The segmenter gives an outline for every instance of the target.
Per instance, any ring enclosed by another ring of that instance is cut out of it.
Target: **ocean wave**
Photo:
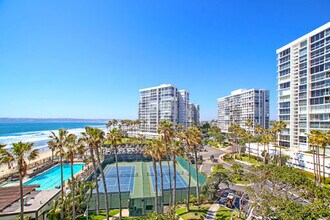
[[[9,135],[11,136],[0,136],[0,144],[7,144],[6,148],[10,148],[12,147],[12,143],[21,142],[29,142],[34,143],[34,149],[38,149],[48,147],[47,142],[51,139],[48,137],[52,134],[50,133],[53,132],[57,135],[58,134],[58,130],[51,130],[49,131],[43,131],[25,132]],[[79,137],[81,137],[81,132],[85,131],[85,128],[75,128],[73,129],[67,129],[67,130],[70,134],[74,134],[78,136]],[[104,126],[96,126],[94,127],[98,127],[103,130],[106,131],[106,127],[105,129]]]

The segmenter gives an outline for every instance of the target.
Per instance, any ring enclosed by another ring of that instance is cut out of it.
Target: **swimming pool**
[[[23,185],[34,185],[36,184],[41,186],[36,190],[42,190],[55,189],[57,185],[59,188],[61,184],[61,170],[60,165],[58,165],[36,176],[30,180],[24,183]],[[63,164],[63,170],[64,182],[66,182],[70,177],[71,179],[71,165],[69,164]],[[73,164],[73,173],[75,174],[79,172],[86,165],[84,164]]]

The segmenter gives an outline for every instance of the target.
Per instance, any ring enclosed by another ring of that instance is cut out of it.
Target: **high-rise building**
[[[170,84],[165,84],[158,86],[139,90],[140,94],[138,116],[141,121],[140,128],[140,132],[145,133],[157,133],[158,126],[162,120],[167,120],[172,122],[176,128],[177,124],[182,124],[185,128],[192,124],[188,123],[190,100],[189,96],[189,92],[185,90],[179,90],[174,86]],[[198,108],[198,112],[194,111],[196,115],[194,115],[194,119],[199,119],[199,106]],[[199,122],[193,122],[197,124]]]
[[[200,122],[200,116],[199,109],[199,105],[193,104],[194,103],[189,103],[188,108],[188,116],[187,123],[188,121],[188,126],[190,126],[194,125],[199,126]]]
[[[278,120],[286,122],[287,128],[279,135],[280,145],[300,150],[309,150],[307,134],[313,129],[326,131],[330,129],[330,22],[282,47],[276,51],[277,55],[278,68],[277,72],[278,76]]]
[[[269,128],[269,91],[262,89],[252,89],[248,90],[244,89],[237,89],[239,90],[232,91],[230,96],[223,97],[218,99],[218,125],[223,132],[227,132],[230,125],[234,123],[249,131],[254,132],[255,126],[260,125],[264,128]],[[248,119],[252,120],[253,124],[252,128],[245,127],[245,123]]]

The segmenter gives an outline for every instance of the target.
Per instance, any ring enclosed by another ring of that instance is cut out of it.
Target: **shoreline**
[[[47,150],[49,151],[40,152],[38,157],[34,160],[27,160],[28,168],[27,173],[29,173],[29,172],[32,168],[38,164],[41,164],[48,160],[51,160],[52,153],[51,150]],[[2,178],[18,172],[15,165],[14,164],[14,168],[10,169],[9,169],[7,164],[3,164],[1,165],[0,166],[0,178]]]

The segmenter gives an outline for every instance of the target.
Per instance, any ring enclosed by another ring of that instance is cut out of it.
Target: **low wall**
[[[187,161],[182,157],[178,156],[180,157],[177,157],[177,161],[184,169],[188,171],[189,167],[189,165]],[[198,181],[200,188],[206,181],[206,177],[204,176],[199,172],[198,173]],[[190,169],[192,178],[196,181],[196,171],[195,166],[194,164],[190,164]]]

